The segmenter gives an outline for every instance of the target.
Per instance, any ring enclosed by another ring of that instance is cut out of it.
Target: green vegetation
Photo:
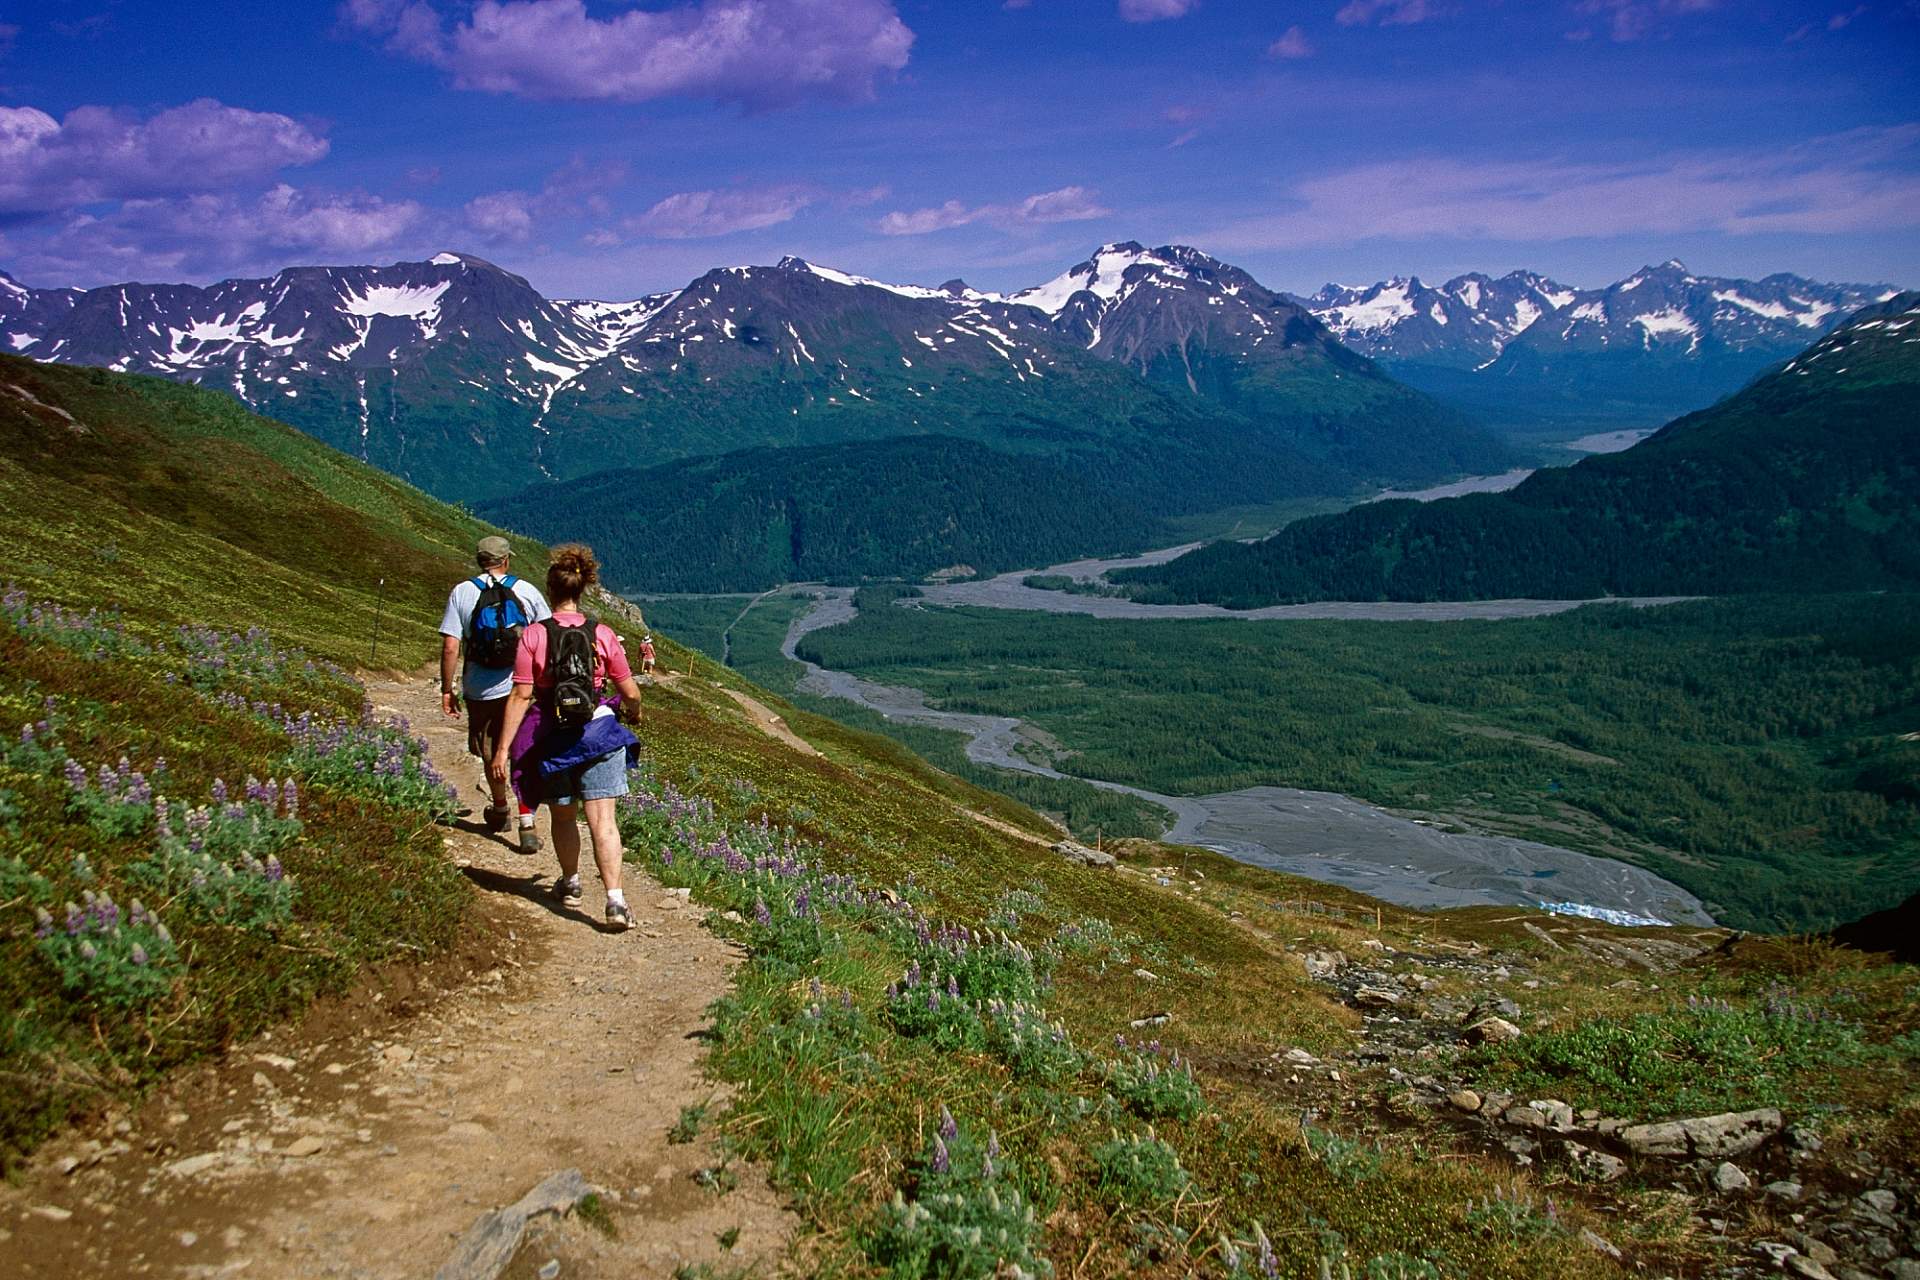
[[[1091,463],[1074,468],[945,436],[917,437],[797,448],[768,448],[672,463],[646,470],[614,470],[562,484],[543,484],[481,507],[489,517],[548,539],[587,538],[606,556],[610,583],[623,590],[670,591],[756,590],[796,581],[852,582],[866,576],[921,576],[959,563],[992,572],[1076,555],[1122,551],[1165,536],[1145,505],[1150,496],[1171,500],[1153,469],[1134,476]]]
[[[1920,309],[1920,294],[1907,294],[1866,311],[1793,362],[1712,408],[1681,418],[1630,450],[1538,472],[1514,490],[1431,503],[1377,503],[1302,521],[1257,544],[1218,543],[1164,565],[1117,571],[1112,577],[1142,599],[1163,602],[1211,601],[1235,608],[1316,599],[1454,600],[1517,597],[1573,598],[1751,591],[1830,591],[1920,587],[1920,362],[1892,318]]]
[[[714,595],[634,596],[632,602],[643,610],[650,626],[672,636],[681,645],[705,654],[718,662],[725,662],[727,657],[726,634],[728,627],[754,600],[753,595]]]
[[[813,633],[801,645],[806,657],[880,681],[921,688],[946,709],[1023,717],[1064,743],[1061,769],[1178,795],[1270,784],[1336,791],[1637,861],[1699,894],[1723,920],[1764,929],[1823,927],[1902,900],[1920,884],[1920,745],[1902,739],[1920,698],[1920,596],[1741,598],[1644,610],[1597,606],[1542,619],[1441,623],[1126,621],[986,610],[866,610],[850,625]]]
[[[378,624],[381,662],[414,666],[432,654],[438,610],[483,526],[283,426],[250,416],[223,394],[99,371],[42,366],[0,357],[0,381],[32,397],[0,393],[0,529],[8,550],[0,617],[0,797],[0,1161],[9,1165],[76,1110],[131,1091],[298,1012],[318,993],[340,990],[368,963],[449,948],[465,920],[466,884],[442,856],[432,824],[449,800],[404,733],[361,721],[362,690],[326,658],[365,662]]]
[[[1832,1078],[1831,1069],[1859,1063],[1869,1052],[1854,1000],[1827,997],[1808,1000],[1779,987],[1739,1004],[1717,997],[1692,997],[1683,1005],[1622,1020],[1600,1019],[1482,1051],[1491,1077],[1530,1096],[1578,1095],[1582,1104],[1615,1112],[1700,1114],[1767,1105],[1804,1104],[1825,1093],[1816,1077]]]

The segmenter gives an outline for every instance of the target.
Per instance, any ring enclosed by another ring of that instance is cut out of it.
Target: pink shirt
[[[516,655],[512,679],[514,684],[550,688],[554,682],[547,672],[548,636],[544,625],[536,624],[524,628]],[[620,638],[606,624],[598,624],[596,630],[594,646],[596,656],[594,678],[596,690],[610,678],[616,681],[631,678],[631,669]],[[577,611],[558,611],[553,616],[555,622],[564,627],[584,626],[585,616]]]

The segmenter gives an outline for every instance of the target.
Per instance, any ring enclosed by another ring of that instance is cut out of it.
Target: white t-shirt
[[[468,661],[463,668],[462,689],[466,699],[488,700],[507,697],[512,689],[512,664],[499,668],[480,667]],[[474,579],[468,579],[455,586],[450,594],[440,629],[441,634],[466,640],[473,613],[479,602],[481,590]],[[525,579],[517,578],[512,589],[530,620],[535,623],[550,616],[552,612],[540,591]]]

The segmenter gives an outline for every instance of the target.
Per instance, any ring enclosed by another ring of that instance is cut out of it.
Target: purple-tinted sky
[[[1527,266],[1588,287],[1675,255],[1699,271],[1920,284],[1920,0],[650,0],[644,4],[575,0],[168,0],[0,0],[0,268],[33,285],[220,278],[311,262],[384,262],[461,248],[518,270],[549,295],[621,297],[677,286],[711,265],[772,261],[785,252],[886,279],[1013,289],[1053,275],[1108,239],[1192,242],[1280,288]]]

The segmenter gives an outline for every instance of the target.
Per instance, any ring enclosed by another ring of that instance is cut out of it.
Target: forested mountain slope
[[[1537,473],[1511,491],[1429,503],[1385,502],[1299,522],[1257,545],[1216,544],[1169,563],[1114,575],[1148,600],[1215,602],[1237,607],[1316,599],[1425,600],[1915,588],[1920,585],[1920,293],[1908,293],[1861,311],[1841,328],[1723,403],[1673,422],[1631,450]]]
[[[954,565],[996,572],[1076,555],[1115,552],[1148,544],[1163,532],[1149,505],[1163,491],[1114,461],[1087,464],[1091,477],[1048,458],[1018,457],[953,437],[923,436],[863,443],[755,450],[655,467],[604,471],[567,484],[547,484],[480,506],[485,516],[551,541],[587,537],[608,557],[608,581],[621,590],[660,591],[759,590],[785,582],[856,580],[866,576],[922,576]]]

